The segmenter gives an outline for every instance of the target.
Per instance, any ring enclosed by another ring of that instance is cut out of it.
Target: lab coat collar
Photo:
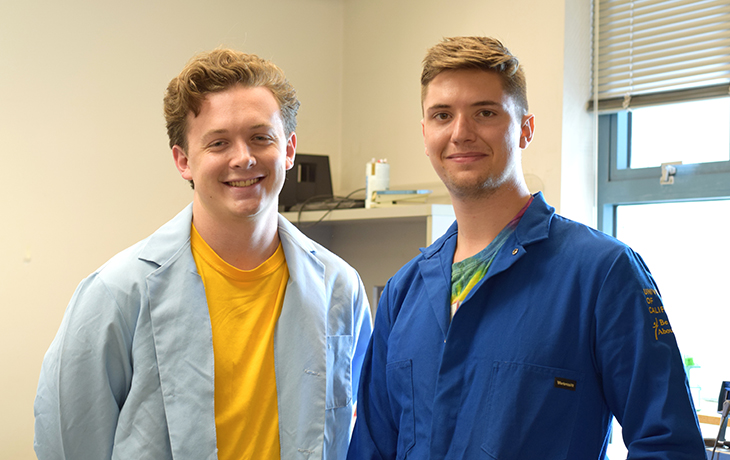
[[[147,239],[145,245],[140,252],[139,258],[156,264],[161,266],[171,259],[174,255],[185,249],[189,249],[190,232],[190,228],[192,221],[192,202],[172,219],[162,226]],[[192,271],[198,273],[193,262]]]
[[[551,221],[555,211],[553,207],[547,204],[543,196],[542,192],[538,192],[533,195],[533,201],[523,216],[514,234],[517,239],[518,243],[524,246],[541,240],[547,238],[549,231]],[[429,259],[446,247],[451,238],[455,236],[458,232],[458,222],[454,221],[447,231],[429,247],[420,249],[425,258]],[[450,251],[452,256],[456,241],[452,242],[454,248]]]
[[[523,216],[515,230],[514,235],[519,245],[525,246],[546,239],[548,236],[552,219],[555,214],[555,209],[546,202],[542,193],[538,192],[533,195],[533,200]]]

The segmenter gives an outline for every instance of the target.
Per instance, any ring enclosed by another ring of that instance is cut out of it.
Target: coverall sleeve
[[[97,275],[93,275],[79,285],[66,311],[58,332],[46,354],[42,365],[34,407],[35,421],[34,447],[39,460],[59,459],[96,460],[111,458],[118,416],[129,388],[132,374],[132,365],[130,357],[131,337],[129,325],[125,321],[114,298]]]
[[[348,460],[373,459],[394,459],[396,455],[396,445],[398,434],[396,426],[389,408],[386,374],[387,347],[388,337],[391,327],[390,317],[389,282],[382,294],[375,317],[374,329],[363,362],[358,393],[357,417],[347,457]]]
[[[596,311],[596,362],[603,379],[604,392],[610,409],[622,426],[623,438],[628,450],[628,459],[705,460],[705,449],[688,386],[680,353],[657,287],[648,269],[640,256],[627,248],[613,263],[600,290]]]

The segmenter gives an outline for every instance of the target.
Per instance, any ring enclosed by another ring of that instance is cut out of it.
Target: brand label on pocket
[[[577,382],[574,380],[563,378],[556,377],[554,381],[554,386],[557,388],[565,389],[573,391],[575,391]]]

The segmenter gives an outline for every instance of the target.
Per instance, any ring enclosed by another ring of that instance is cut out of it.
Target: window
[[[597,0],[594,10],[598,16],[594,68],[595,82],[594,97],[589,106],[598,113],[598,228],[624,241],[643,257],[657,282],[683,357],[698,414],[717,416],[717,399],[721,382],[730,379],[729,348],[723,339],[728,332],[725,319],[730,313],[730,298],[723,289],[730,280],[730,6],[727,1],[701,0]],[[713,438],[717,431],[704,434]]]
[[[631,111],[631,136],[629,148],[628,168],[634,169],[661,166],[662,163],[677,162],[684,164],[693,164],[726,161],[730,160],[730,97],[639,108]]]
[[[723,293],[723,286],[730,281],[730,121],[730,99],[724,99],[717,105],[724,108],[720,123],[708,113],[701,117],[700,129],[657,129],[644,124],[666,117],[684,119],[681,109],[678,114],[671,106],[658,107],[648,121],[625,112],[600,116],[598,209],[600,229],[627,243],[644,258],[657,282],[681,351],[689,364],[687,370],[700,412],[716,414],[717,398],[721,382],[730,379],[730,366],[723,356],[729,351],[723,340],[727,333],[725,319],[730,313],[730,298]],[[662,164],[671,159],[683,161],[676,166],[673,183],[662,183]],[[662,146],[663,138],[668,138],[672,143]]]

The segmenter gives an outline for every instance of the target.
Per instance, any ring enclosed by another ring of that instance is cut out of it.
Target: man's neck
[[[204,211],[196,213],[194,205],[193,212],[193,222],[199,234],[218,256],[231,265],[242,270],[250,270],[256,268],[273,255],[279,245],[277,213],[253,218],[222,222],[213,221]]]
[[[498,190],[487,196],[469,199],[461,199],[451,196],[458,227],[457,244],[453,262],[458,262],[474,255],[489,245],[497,236],[528,202],[530,198],[530,194],[526,187],[520,187],[516,189]]]

